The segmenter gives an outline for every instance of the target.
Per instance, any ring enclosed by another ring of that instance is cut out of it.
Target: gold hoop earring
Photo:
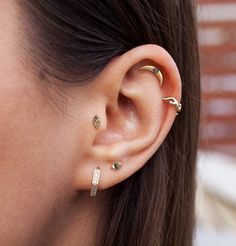
[[[92,182],[92,188],[91,186],[90,196],[96,196],[97,191],[100,178],[100,172],[101,174],[100,167],[97,167],[94,171]]]
[[[181,112],[182,106],[183,105],[179,102],[178,102],[176,98],[172,97],[163,97],[165,98],[161,98],[163,99],[161,100],[168,101],[168,103],[174,106],[175,106],[177,112]]]
[[[161,69],[157,69],[159,68],[153,66],[147,65],[148,66],[144,66],[139,69],[142,69],[150,71],[155,74],[160,83],[160,86],[162,86],[163,82],[163,76],[160,70]]]
[[[97,115],[95,115],[93,119],[93,124],[96,130],[97,129],[99,128],[101,124],[101,120],[99,116]]]

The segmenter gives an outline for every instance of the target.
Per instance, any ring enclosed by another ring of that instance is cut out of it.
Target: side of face
[[[112,60],[99,74],[92,82],[82,86],[73,86],[59,87],[46,81],[35,77],[30,69],[22,59],[22,46],[25,42],[21,34],[19,22],[20,17],[14,0],[3,0],[0,4],[0,111],[0,222],[0,240],[5,245],[32,245],[47,236],[56,218],[60,216],[62,210],[64,215],[69,202],[74,199],[79,191],[84,190],[89,192],[93,172],[99,163],[102,175],[99,187],[99,191],[109,188],[125,180],[142,167],[157,150],[167,135],[176,117],[175,109],[162,101],[163,96],[174,96],[179,102],[181,98],[181,82],[177,67],[170,55],[162,48],[156,45],[147,45],[139,46]],[[153,74],[138,68],[145,65],[154,65],[161,69],[164,76],[164,82],[162,88]],[[95,115],[99,116],[102,122],[99,130],[93,127],[92,120]],[[119,160],[123,163],[122,167],[116,174],[111,168],[112,163]]]
[[[72,190],[69,178],[72,174],[83,149],[84,135],[82,119],[88,117],[82,107],[83,105],[74,99],[69,102],[72,106],[68,106],[67,110],[74,109],[73,115],[69,112],[65,113],[66,104],[63,100],[64,96],[59,95],[56,88],[47,90],[40,85],[41,81],[37,81],[27,67],[22,64],[21,55],[21,44],[25,41],[21,39],[17,17],[18,13],[15,7],[14,1],[1,1],[0,6],[0,103],[0,207],[0,240],[2,245],[26,245],[34,240],[48,230],[51,225],[52,215],[56,216],[54,210],[59,202],[62,210],[64,205],[60,198],[65,194],[71,194]],[[77,93],[77,98],[83,99],[83,96]]]

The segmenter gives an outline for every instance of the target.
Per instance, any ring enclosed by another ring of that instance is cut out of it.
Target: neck
[[[99,192],[96,197],[91,197],[88,192],[82,191],[78,196],[73,203],[73,205],[69,207],[67,211],[63,211],[63,215],[60,215],[60,220],[55,220],[55,226],[50,234],[49,238],[51,238],[49,245],[54,246],[66,246],[91,245],[96,245],[98,241],[99,233],[103,229],[107,214],[106,213],[104,201],[105,196],[105,192]],[[102,220],[99,219],[102,217]]]

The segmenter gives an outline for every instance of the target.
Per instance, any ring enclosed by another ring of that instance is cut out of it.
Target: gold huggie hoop
[[[97,191],[100,178],[100,172],[101,174],[100,167],[97,167],[94,171],[92,182],[92,188],[91,186],[90,196],[96,196]]]
[[[160,86],[162,86],[163,82],[163,76],[160,70],[161,69],[157,69],[159,68],[153,66],[147,65],[148,66],[144,66],[139,69],[144,69],[150,71],[155,74],[158,79],[160,83]]]
[[[182,106],[183,105],[179,102],[178,102],[176,98],[172,97],[166,97],[162,98],[162,100],[170,102],[168,103],[174,106],[175,106],[177,112],[181,112]]]

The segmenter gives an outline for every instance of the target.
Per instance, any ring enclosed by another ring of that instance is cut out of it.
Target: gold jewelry
[[[177,112],[181,112],[182,106],[180,102],[178,102],[176,98],[172,97],[163,97],[165,98],[161,98],[163,99],[161,100],[168,101],[168,103],[174,106],[175,106]]]
[[[150,71],[154,73],[158,79],[160,83],[160,86],[162,86],[163,82],[163,76],[161,72],[158,68],[153,66],[147,65],[148,66],[144,66],[139,69],[144,69]]]
[[[90,196],[96,196],[97,191],[100,178],[100,172],[101,174],[100,167],[97,167],[94,171],[92,182],[92,188],[91,186]]]
[[[101,120],[99,116],[97,115],[95,115],[93,119],[93,124],[96,130],[97,129],[99,128],[101,124]]]
[[[121,162],[116,161],[116,162],[113,163],[112,168],[114,170],[119,170],[120,169],[122,165]]]

